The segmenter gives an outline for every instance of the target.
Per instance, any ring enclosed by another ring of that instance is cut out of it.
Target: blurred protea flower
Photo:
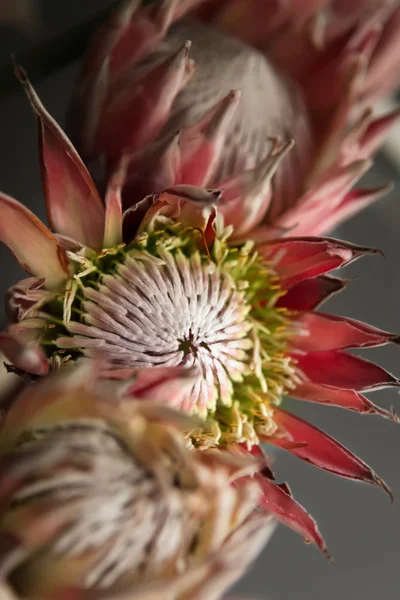
[[[87,54],[70,109],[70,129],[79,153],[100,180],[109,179],[123,155],[129,163],[123,199],[127,207],[146,195],[180,183],[222,189],[224,202],[220,209],[224,213],[227,225],[235,225],[234,235],[270,236],[278,231],[292,235],[321,235],[386,192],[387,186],[376,190],[350,189],[371,164],[371,157],[382,143],[399,111],[374,118],[371,102],[393,90],[399,79],[397,56],[400,50],[400,9],[396,2],[381,0],[285,2],[270,0],[160,0],[141,7],[141,1],[128,0],[98,33]]]
[[[1,573],[16,596],[26,598],[110,599],[127,598],[141,600],[218,599],[246,569],[261,549],[274,528],[273,518],[256,507],[261,491],[252,474],[262,466],[258,459],[219,452],[191,452],[185,445],[181,430],[188,427],[187,419],[182,415],[154,402],[142,402],[140,396],[124,402],[111,387],[101,395],[91,380],[91,374],[86,366],[63,376],[51,377],[26,388],[13,404],[2,424],[0,435],[0,511]]]
[[[194,448],[227,447],[238,453],[250,452],[259,457],[261,441],[283,448],[310,463],[344,477],[386,487],[373,470],[328,435],[281,408],[281,400],[288,394],[298,399],[337,406],[364,414],[378,414],[397,420],[397,415],[373,405],[362,393],[388,386],[399,386],[399,381],[380,367],[346,351],[351,348],[365,348],[398,341],[398,337],[358,321],[314,311],[319,304],[344,287],[345,282],[328,274],[364,255],[377,251],[329,238],[289,237],[262,242],[233,240],[234,227],[225,227],[219,208],[221,193],[192,186],[175,186],[144,199],[137,210],[121,211],[121,193],[127,173],[127,161],[122,161],[107,189],[104,205],[87,170],[68,138],[45,110],[21,69],[16,69],[39,120],[41,163],[48,217],[53,233],[26,208],[8,196],[0,195],[0,237],[31,276],[9,290],[7,304],[11,325],[0,338],[0,345],[17,372],[27,376],[42,376],[52,369],[69,368],[80,356],[104,358],[109,366],[102,373],[103,378],[128,379],[140,368],[146,373],[127,386],[127,396],[150,391],[153,397],[153,371],[165,371],[163,403],[200,419],[198,426],[187,432],[187,442]],[[313,521],[292,499],[288,487],[275,484],[269,471],[263,470],[264,505],[309,540],[326,549]],[[189,377],[178,396],[168,374],[172,368],[181,368]]]

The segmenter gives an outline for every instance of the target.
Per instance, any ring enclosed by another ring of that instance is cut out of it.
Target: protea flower
[[[191,423],[189,418],[150,401],[144,403],[139,396],[124,402],[113,388],[101,395],[90,381],[90,373],[86,367],[27,387],[14,403],[3,423],[0,435],[0,509],[1,573],[16,594],[24,598],[129,598],[140,600],[218,599],[246,569],[263,546],[274,527],[272,516],[256,508],[261,489],[250,476],[263,465],[252,457],[236,457],[225,452],[189,452],[180,431]]]
[[[365,414],[379,414],[396,420],[397,416],[372,404],[362,392],[400,384],[384,369],[346,351],[351,348],[371,347],[399,340],[396,336],[358,321],[314,311],[320,303],[345,286],[345,282],[328,274],[375,250],[328,238],[306,237],[281,238],[266,242],[232,241],[233,227],[225,227],[219,208],[221,193],[190,186],[176,186],[144,199],[137,211],[121,212],[121,191],[126,173],[124,160],[107,189],[104,205],[87,170],[68,138],[45,110],[21,69],[17,71],[39,119],[41,163],[48,215],[54,234],[20,203],[5,195],[0,196],[0,237],[31,276],[14,286],[8,293],[9,329],[0,338],[2,349],[19,372],[41,376],[52,370],[71,365],[81,356],[106,359],[109,367],[101,374],[106,378],[129,378],[140,368],[146,374],[127,387],[127,395],[153,391],[153,370],[164,369],[166,390],[163,398],[172,407],[200,419],[198,426],[186,432],[188,444],[197,449],[222,447],[238,453],[249,452],[260,457],[259,444],[264,441],[283,448],[302,459],[341,476],[386,487],[380,478],[365,464],[329,436],[279,407],[286,394],[303,400],[338,406]],[[277,486],[265,469],[263,504],[288,524],[325,550],[325,546],[311,518],[293,501],[287,487]],[[179,396],[169,390],[169,370],[178,367],[194,376]]]
[[[101,180],[110,178],[122,156],[128,163],[128,175],[123,200],[126,208],[147,195],[180,183],[223,189],[222,211],[227,225],[235,225],[234,235],[270,236],[278,231],[292,235],[321,235],[387,191],[387,186],[377,190],[350,189],[371,164],[371,157],[380,146],[399,111],[375,118],[371,104],[379,95],[389,94],[398,81],[398,55],[400,48],[400,9],[396,2],[323,0],[308,2],[279,2],[264,0],[160,0],[141,7],[141,1],[128,0],[96,36],[85,59],[70,111],[70,125],[73,140],[86,163]]]

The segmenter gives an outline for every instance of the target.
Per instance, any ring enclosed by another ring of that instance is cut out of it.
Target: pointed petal
[[[280,486],[262,474],[254,476],[262,489],[262,496],[260,504],[263,508],[273,513],[278,520],[302,536],[306,542],[315,544],[328,558],[330,556],[324,541],[313,518],[308,514],[304,508],[293,499],[285,486]]]
[[[340,224],[359,212],[371,204],[384,197],[393,189],[393,185],[390,183],[375,189],[355,189],[349,192],[335,210],[324,218],[323,227],[317,224],[313,229],[312,233],[317,235],[328,230],[332,230]]]
[[[312,382],[344,389],[352,389],[356,391],[362,392],[375,390],[387,387],[400,387],[400,381],[382,368],[366,360],[356,356],[339,351],[332,350],[330,351],[308,353],[304,355],[294,355],[299,368]]]
[[[330,238],[306,237],[292,237],[273,241],[263,246],[259,250],[262,255],[274,265],[280,277],[283,286],[290,287],[306,279],[313,278],[344,266],[365,255],[380,253],[375,249],[359,246]]]
[[[314,520],[308,514],[303,507],[296,502],[293,498],[289,487],[286,483],[278,484],[274,481],[274,475],[268,465],[268,458],[262,446],[253,445],[249,451],[245,444],[240,444],[228,450],[232,453],[250,454],[259,460],[262,470],[255,473],[253,477],[260,486],[262,493],[259,503],[260,507],[273,514],[282,523],[301,535],[304,539],[306,543],[313,543],[322,551],[329,560],[331,560],[330,554]],[[245,481],[250,478],[244,477],[241,481]]]
[[[122,205],[121,192],[126,180],[127,160],[123,157],[112,176],[110,177],[107,188],[105,202],[106,207],[103,248],[109,248],[114,247],[123,242],[123,237],[122,228],[123,222]]]
[[[47,288],[54,289],[61,285],[69,277],[68,268],[68,262],[65,252],[51,232],[47,228],[33,213],[12,198],[4,194],[0,194],[0,239],[11,251],[24,269],[36,277],[45,279]]]
[[[296,386],[291,395],[293,398],[326,405],[342,408],[363,414],[370,414],[379,415],[399,423],[399,419],[394,410],[386,410],[373,404],[370,400],[361,394],[353,390],[341,389],[326,385],[318,384],[311,382],[304,382]]]
[[[232,91],[215,106],[210,111],[198,124],[183,130],[180,141],[181,155],[182,182],[190,185],[207,186],[217,167],[224,147],[225,138],[234,115],[238,107],[241,95],[240,91]]]
[[[172,23],[181,18],[191,9],[205,0],[162,0],[143,7],[135,14],[134,13],[140,3],[135,0],[126,3],[125,14],[122,14],[122,31],[115,41],[110,58],[111,74],[117,76],[121,73],[133,68],[135,64],[153,51],[162,40]],[[110,21],[111,29],[115,29],[115,24]],[[131,15],[125,16],[130,8]]]
[[[317,236],[326,232],[334,229],[343,222],[348,220],[354,215],[361,211],[368,206],[387,195],[394,186],[391,184],[387,184],[375,189],[354,189],[345,195],[340,204],[330,211],[325,211],[323,218],[319,218],[318,211],[313,215],[311,220],[306,224],[307,233]],[[303,226],[295,227],[294,231],[301,233]]]
[[[285,442],[307,443],[306,445],[297,447],[289,446],[288,451],[302,459],[322,469],[326,470],[342,477],[378,485],[391,494],[386,485],[371,468],[335,440],[312,425],[289,413],[280,408],[275,407],[274,412],[274,418],[285,437],[268,438],[267,442],[285,449]]]
[[[316,308],[322,303],[329,299],[333,295],[343,290],[348,282],[338,278],[323,275],[315,278],[301,281],[288,289],[286,294],[278,299],[277,306],[281,307],[285,307],[291,310],[312,310]]]
[[[44,108],[37,95],[30,84],[25,72],[22,68],[16,66],[16,74],[23,86],[39,121],[40,149],[41,170],[46,199],[46,206],[50,225],[56,232],[76,240],[87,246],[97,249],[101,249],[103,239],[104,221],[104,207],[93,181],[86,168],[70,141],[56,122]]]
[[[363,159],[342,166],[337,164],[329,170],[324,166],[323,176],[297,201],[293,207],[276,220],[276,225],[285,228],[290,228],[290,236],[315,235],[324,234],[332,228],[332,216],[335,217],[337,209],[355,183],[371,166],[371,160]]]
[[[98,135],[99,151],[106,149],[107,157],[111,160],[118,160],[122,151],[133,151],[150,142],[156,137],[167,120],[169,116],[171,106],[176,96],[189,80],[194,72],[194,63],[189,58],[190,42],[186,42],[178,51],[143,75],[134,85],[124,88],[114,95],[104,112],[100,121]]]
[[[165,189],[178,184],[182,181],[181,172],[181,151],[179,146],[181,131],[171,137],[165,137],[127,156],[129,161],[127,178],[123,190],[124,208],[135,207],[142,199],[149,195],[160,192]]]
[[[299,328],[299,333],[292,341],[295,348],[305,352],[311,352],[379,346],[391,342],[399,343],[399,336],[384,331],[356,320],[339,316],[322,313],[308,312],[299,315],[296,319],[296,324]]]
[[[400,109],[397,109],[374,120],[369,126],[361,139],[360,144],[363,153],[367,156],[373,155],[383,144],[387,135],[396,122],[400,119]]]
[[[220,186],[223,191],[223,202],[220,209],[225,218],[226,225],[234,225],[234,237],[237,238],[246,234],[259,224],[265,215],[270,204],[272,192],[272,180],[282,160],[294,146],[293,139],[283,145],[276,139],[274,146],[269,154],[253,169],[239,174],[221,182]]]

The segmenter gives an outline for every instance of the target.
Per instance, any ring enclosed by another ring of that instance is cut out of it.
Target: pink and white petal
[[[322,352],[312,352],[305,354],[295,354],[294,357],[297,362],[298,368],[303,372],[307,379],[315,383],[326,385],[342,389],[351,389],[360,392],[372,391],[388,387],[400,387],[400,381],[381,367],[371,362],[357,356],[340,351],[330,350]]]
[[[110,75],[110,60],[112,52],[125,32],[134,13],[139,7],[141,0],[130,0],[121,4],[109,20],[97,31],[86,52],[76,85],[74,88],[67,116],[67,125],[81,155],[87,162],[93,158],[95,138],[100,116],[107,98]]]
[[[45,109],[30,83],[24,70],[20,67],[16,67],[16,74],[23,86],[39,121],[41,173],[44,186],[47,212],[50,225],[56,232],[76,240],[87,246],[96,249],[101,249],[104,231],[104,207],[93,181],[81,159],[70,141],[56,122]]]
[[[129,163],[127,173],[127,178],[123,190],[123,204],[125,208],[133,207],[139,204],[141,200],[147,196],[181,183],[182,179],[181,172],[181,151],[179,143],[180,142],[181,132],[171,137],[163,138],[129,155],[128,158]]]
[[[162,0],[143,7],[135,13],[139,3],[135,0],[128,1],[122,4],[122,11],[120,16],[116,12],[116,16],[123,24],[123,30],[116,41],[110,53],[110,66],[111,84],[115,83],[116,78],[129,71],[161,42],[172,23],[181,18],[189,11],[206,0]],[[114,24],[110,21],[109,27],[114,28]],[[129,21],[125,16],[128,15]]]
[[[0,194],[0,241],[6,244],[17,260],[26,271],[36,277],[45,279],[47,289],[57,289],[69,276],[67,255],[48,228],[30,211],[14,199],[4,194]]]
[[[360,150],[365,157],[375,154],[383,144],[388,134],[392,128],[400,118],[400,108],[376,118],[372,121],[362,136],[359,143],[360,145]]]
[[[291,342],[292,346],[297,350],[304,352],[314,352],[334,350],[343,350],[353,348],[373,347],[383,345],[390,342],[399,343],[400,339],[398,335],[392,334],[368,325],[354,319],[323,313],[309,312],[302,312],[296,318],[296,328],[298,332]]]
[[[333,295],[343,290],[346,286],[348,282],[344,280],[329,276],[324,275],[311,279],[307,279],[300,282],[289,288],[284,296],[280,297],[277,302],[277,307],[285,307],[290,310],[313,310],[319,306]]]
[[[103,248],[109,248],[114,247],[123,242],[123,224],[122,201],[121,194],[126,181],[127,173],[128,159],[123,156],[116,169],[108,181],[105,200],[105,222],[104,231]]]
[[[273,148],[264,160],[253,169],[242,173],[222,182],[219,186],[223,191],[223,200],[220,207],[220,212],[224,215],[225,223],[234,226],[233,239],[237,239],[249,233],[260,223],[267,212],[272,198],[272,179],[282,160],[294,145],[293,139],[282,146],[277,139]]]
[[[0,334],[0,349],[13,366],[25,373],[29,373],[35,375],[42,376],[47,374],[49,370],[49,363],[41,348],[34,344],[25,343],[25,341],[10,333],[5,332]]]
[[[325,233],[328,229],[330,219],[343,199],[353,186],[372,164],[369,160],[360,160],[342,166],[338,164],[325,171],[306,193],[298,200],[294,206],[282,214],[276,221],[276,225],[289,230],[290,236],[312,235],[317,229],[319,233]]]
[[[107,157],[111,161],[118,160],[124,151],[133,152],[154,139],[158,134],[169,117],[171,106],[176,96],[189,80],[194,73],[194,63],[189,58],[190,42],[186,42],[178,51],[143,75],[135,84],[121,89],[118,93],[114,94],[109,104],[104,109],[99,124],[97,143],[100,154],[105,148]]]
[[[191,185],[202,186],[207,186],[218,166],[224,146],[226,135],[229,131],[229,127],[238,107],[241,95],[240,91],[232,91],[212,108],[200,122],[191,127],[184,129],[180,138],[181,160],[181,182]]]
[[[347,265],[361,257],[370,254],[379,254],[378,250],[366,247],[358,246],[331,238],[323,237],[291,237],[273,241],[260,247],[258,252],[268,260],[278,273],[282,286],[289,288],[304,280],[320,276],[333,270]]]
[[[198,374],[193,369],[177,368],[153,368],[151,369],[143,369],[138,371],[133,382],[129,383],[124,392],[125,396],[132,397],[143,400],[149,400],[173,407],[179,409],[187,396],[190,395],[194,382],[198,379]]]
[[[334,229],[343,222],[346,221],[365,208],[386,196],[393,188],[392,184],[388,184],[376,189],[355,189],[351,191],[346,195],[338,206],[332,211],[327,211],[320,219],[317,211],[307,227],[307,233],[318,236]],[[302,229],[295,228],[297,234]]]
[[[287,450],[303,460],[332,473],[342,477],[380,486],[391,496],[390,490],[371,468],[338,442],[312,425],[276,406],[274,410],[274,418],[280,429],[282,437],[274,437],[265,439],[270,443]]]
[[[362,414],[375,415],[379,415],[389,419],[395,422],[399,422],[399,418],[394,410],[386,410],[376,405],[363,395],[353,390],[336,388],[332,386],[314,383],[309,381],[298,384],[291,394],[293,398],[320,404],[342,408]]]

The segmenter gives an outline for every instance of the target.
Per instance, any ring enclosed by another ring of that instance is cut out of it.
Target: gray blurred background
[[[291,401],[290,409],[329,433],[343,443],[375,469],[391,486],[395,496],[394,506],[382,492],[369,486],[345,481],[318,470],[283,452],[276,463],[277,479],[289,482],[297,500],[315,517],[336,563],[331,566],[316,549],[306,546],[300,537],[283,527],[279,527],[272,541],[249,574],[238,586],[239,593],[272,600],[375,600],[379,598],[394,600],[399,598],[400,542],[400,426],[377,417],[357,415],[337,409]],[[358,262],[340,273],[342,277],[355,278],[346,291],[325,305],[329,310],[368,322],[386,330],[400,333],[400,178],[394,163],[382,152],[365,182],[373,187],[392,180],[398,186],[391,194],[350,221],[335,232],[335,236],[352,242],[381,248],[386,258],[372,257]],[[44,207],[37,160],[36,122],[22,91],[4,98],[0,88],[0,189],[23,202],[44,220]],[[80,21],[100,8],[109,5],[109,0],[43,0],[37,2],[40,31],[33,34],[8,26],[0,25],[0,64],[6,64],[11,52],[18,53]],[[75,62],[42,81],[35,87],[44,103],[61,125],[77,68]],[[366,355],[400,377],[400,347],[386,347],[368,351]],[[23,274],[5,248],[0,246],[2,293]],[[386,407],[393,405],[400,411],[399,392],[387,390],[374,393],[373,401]]]

